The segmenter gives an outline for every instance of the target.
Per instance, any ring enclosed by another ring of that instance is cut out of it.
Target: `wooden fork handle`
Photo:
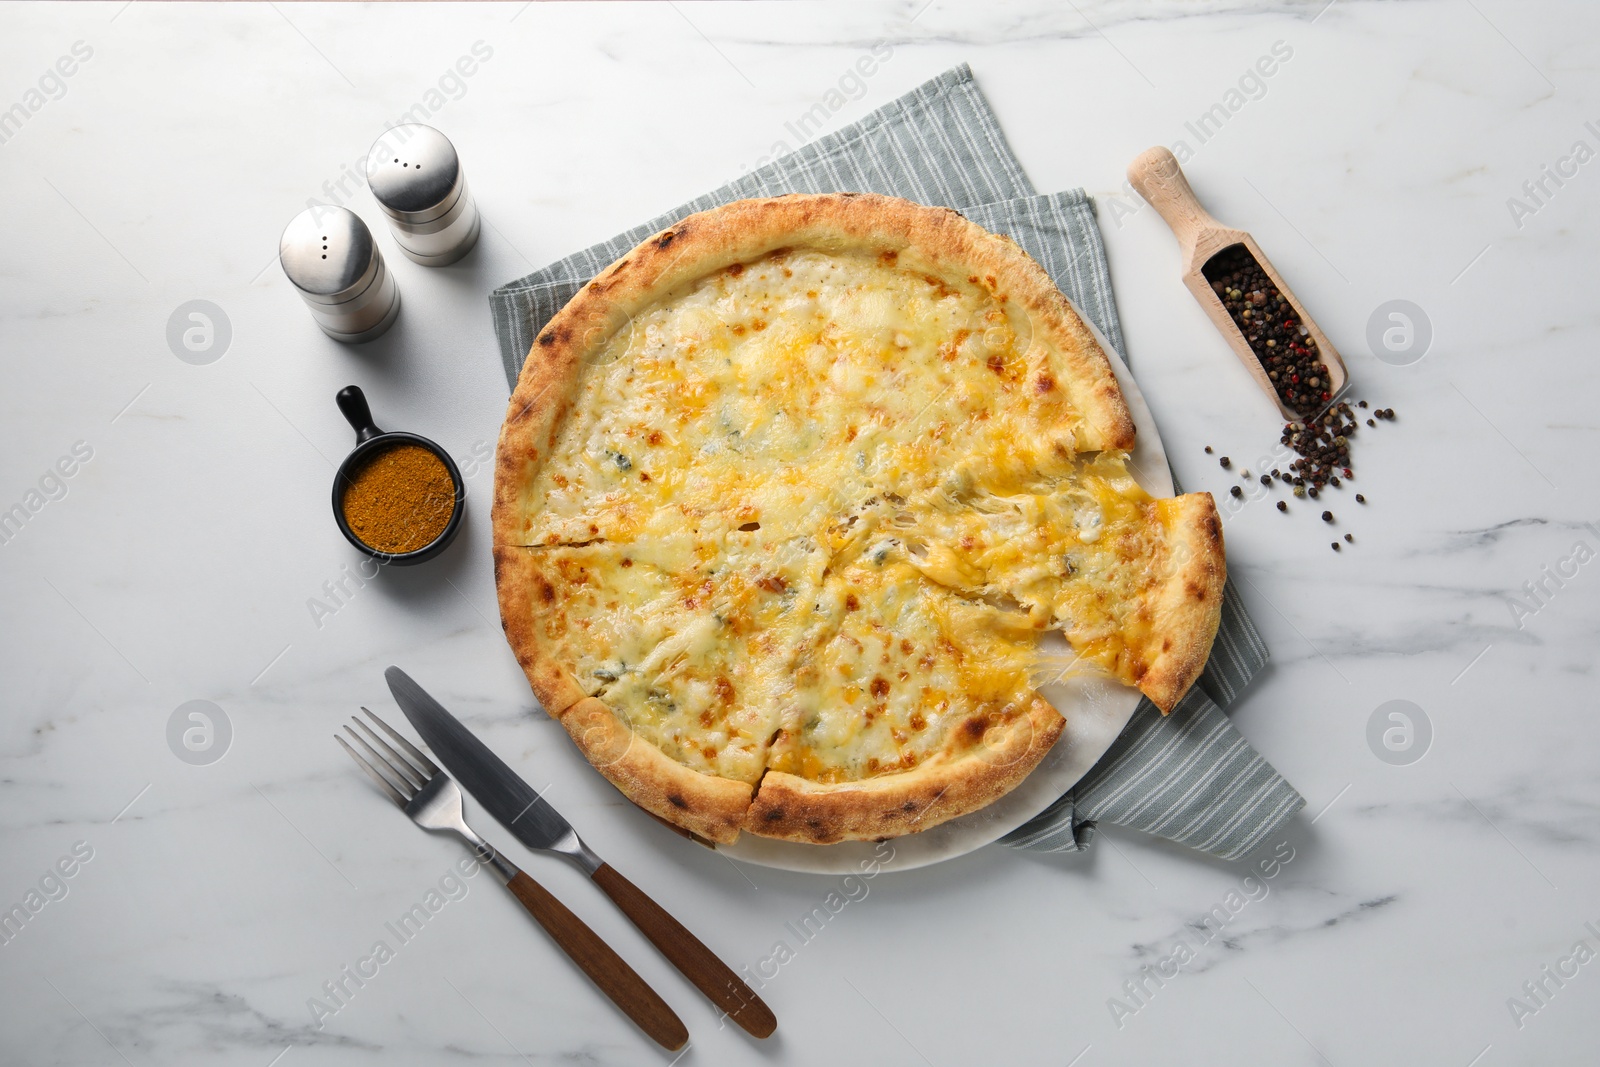
[[[510,890],[559,946],[600,989],[652,1039],[667,1049],[675,1051],[687,1044],[689,1034],[683,1022],[640,976],[576,915],[525,873],[519,871],[507,884]]]
[[[652,899],[608,864],[603,864],[590,876],[671,963],[733,1021],[757,1038],[766,1038],[776,1030],[777,1022],[774,1013],[743,980],[696,937]]]

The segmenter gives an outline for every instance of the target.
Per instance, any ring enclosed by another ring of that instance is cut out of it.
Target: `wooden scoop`
[[[1183,280],[1250,374],[1288,421],[1302,421],[1319,413],[1337,398],[1347,383],[1347,372],[1340,355],[1248,232],[1223,226],[1201,206],[1174,156],[1167,148],[1157,146],[1145,151],[1130,164],[1127,172],[1130,183],[1156,209],[1171,228],[1181,247]],[[1219,252],[1243,244],[1314,339],[1319,356],[1329,372],[1328,399],[1301,413],[1291,409],[1281,400],[1265,368],[1204,274],[1205,265]]]

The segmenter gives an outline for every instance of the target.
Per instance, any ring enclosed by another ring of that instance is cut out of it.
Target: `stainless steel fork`
[[[430,831],[447,831],[456,834],[472,847],[479,861],[493,869],[513,894],[560,947],[614,1003],[654,1040],[671,1051],[684,1047],[689,1035],[682,1021],[642,978],[584,923],[538,883],[497,852],[465,822],[460,787],[412,743],[363,706],[362,711],[405,752],[404,756],[357,717],[351,716],[360,733],[346,725],[343,729],[365,750],[365,756],[336,734],[335,740],[416,824]]]

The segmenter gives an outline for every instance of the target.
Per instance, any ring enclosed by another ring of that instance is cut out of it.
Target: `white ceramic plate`
[[[733,844],[716,846],[727,856],[757,865],[795,871],[830,874],[855,873],[874,860],[885,870],[908,870],[951,859],[992,843],[1039,814],[1077,783],[1102,756],[1129,721],[1140,700],[1140,693],[1108,677],[1081,676],[1039,687],[1039,693],[1067,719],[1062,735],[1042,762],[1018,787],[985,808],[924,831],[892,839],[893,860],[885,864],[880,846],[871,842],[843,842],[832,845],[814,845],[780,841],[744,833]],[[1111,362],[1138,434],[1129,466],[1139,484],[1155,497],[1173,496],[1173,485],[1165,453],[1145,400],[1125,365],[1099,330],[1080,313]]]

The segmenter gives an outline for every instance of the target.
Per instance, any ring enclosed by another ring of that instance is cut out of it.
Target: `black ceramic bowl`
[[[383,431],[375,425],[367,401],[359,387],[352,385],[341,390],[335,397],[339,408],[356,433],[356,446],[340,465],[335,478],[332,493],[332,505],[336,523],[347,540],[359,550],[384,564],[409,565],[420,563],[438,556],[453,540],[461,524],[464,511],[465,489],[459,469],[447,452],[435,442],[415,434]],[[342,505],[344,494],[357,470],[367,461],[382,451],[400,444],[416,444],[433,453],[445,466],[454,488],[454,507],[444,530],[431,542],[419,549],[402,553],[387,553],[376,549],[361,540],[347,522]]]

